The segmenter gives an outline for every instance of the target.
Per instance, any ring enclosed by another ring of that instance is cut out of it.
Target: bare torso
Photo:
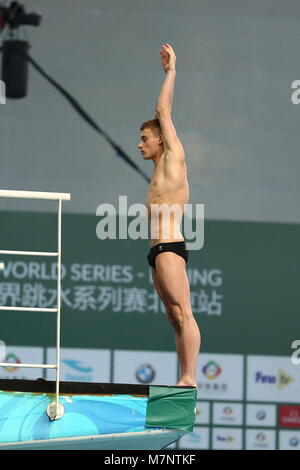
[[[184,160],[178,161],[164,152],[161,157],[157,165],[154,169],[148,191],[147,200],[148,218],[150,225],[150,245],[151,247],[159,243],[167,242],[181,241],[185,239],[180,231],[180,224],[184,209],[184,205],[188,203],[189,197],[189,189],[187,177],[187,169]],[[164,208],[157,206],[163,204],[170,209],[162,210]],[[176,209],[172,210],[172,205],[176,205]],[[169,221],[169,225],[165,225],[165,221]],[[164,218],[162,214],[167,214]]]

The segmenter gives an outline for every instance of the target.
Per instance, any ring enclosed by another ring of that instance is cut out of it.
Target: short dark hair
[[[163,133],[162,132],[160,125],[159,119],[156,118],[151,120],[146,121],[141,125],[140,130],[141,131],[145,129],[146,128],[150,128],[153,133],[154,134],[158,136],[158,135]]]

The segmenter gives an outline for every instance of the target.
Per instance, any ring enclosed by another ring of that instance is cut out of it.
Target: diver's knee
[[[168,313],[168,318],[173,327],[177,330],[179,330],[181,331],[183,325],[184,317],[182,309],[179,305],[172,305],[168,310],[167,315]]]

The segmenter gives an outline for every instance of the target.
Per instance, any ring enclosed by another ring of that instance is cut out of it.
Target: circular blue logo
[[[153,381],[155,377],[156,374],[154,369],[151,365],[147,364],[142,364],[144,365],[139,366],[137,370],[135,375],[138,381],[142,383],[149,383]]]
[[[295,447],[299,445],[299,439],[296,437],[292,437],[289,442],[291,446]]]
[[[265,419],[266,415],[265,411],[261,410],[257,412],[256,416],[258,420],[262,420]]]

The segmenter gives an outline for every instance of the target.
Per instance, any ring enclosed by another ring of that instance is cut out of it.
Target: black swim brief
[[[151,267],[155,268],[155,259],[157,255],[163,252],[173,252],[184,258],[184,259],[187,264],[188,258],[188,251],[186,248],[185,242],[184,241],[180,241],[178,242],[174,242],[160,243],[151,248],[149,253],[147,256],[148,262]]]

